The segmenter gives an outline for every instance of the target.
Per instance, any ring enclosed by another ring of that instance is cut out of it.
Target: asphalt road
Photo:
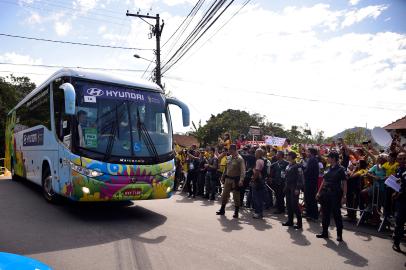
[[[239,220],[232,219],[232,206],[228,208],[225,218],[214,215],[219,206],[217,202],[190,199],[178,194],[168,200],[138,201],[132,205],[114,204],[90,204],[64,203],[60,205],[52,205],[45,202],[39,189],[33,184],[0,179],[0,251],[15,253],[38,259],[56,269],[110,269],[246,269],[377,269],[382,270],[405,269],[406,256],[392,251],[389,233],[380,234],[371,228],[357,228],[345,223],[344,242],[339,244],[335,239],[335,231],[331,231],[331,240],[317,239],[314,234],[320,231],[320,224],[304,222],[304,231],[298,231],[282,227],[281,223],[286,217],[273,215],[267,212],[265,220],[253,220],[248,210],[244,210]]]

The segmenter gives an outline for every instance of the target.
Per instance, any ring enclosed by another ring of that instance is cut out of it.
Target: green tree
[[[352,130],[347,130],[344,135],[343,138],[346,143],[352,145],[356,144],[360,144],[364,141],[368,140],[368,138],[365,133],[365,131],[359,128],[358,129]]]
[[[189,133],[194,136],[205,145],[210,144],[215,144],[218,142],[218,138],[226,132],[230,133],[232,139],[236,139],[240,134],[248,134],[249,128],[251,126],[258,126],[259,122],[258,121],[262,119],[260,115],[250,115],[248,112],[237,110],[230,109],[216,115],[212,115],[205,125],[202,127],[200,122],[198,126],[193,125],[193,130]]]
[[[12,75],[4,77],[0,77],[0,157],[4,157],[5,135],[5,126],[7,114],[20,100],[35,88],[35,84],[27,77],[16,77]]]

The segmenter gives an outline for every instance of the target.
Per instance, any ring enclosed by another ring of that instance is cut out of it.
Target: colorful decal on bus
[[[79,173],[71,169],[71,182],[65,183],[62,189],[62,194],[74,200],[83,201],[104,201],[133,200],[162,199],[171,197],[174,179],[174,160],[154,165],[134,165],[112,164],[72,155],[70,161],[76,165],[89,169],[103,173],[103,175],[96,177],[89,177]]]
[[[23,152],[17,149],[16,143],[15,132],[17,132],[18,126],[16,123],[17,121],[16,116],[16,112],[14,109],[7,118],[5,137],[6,144],[5,147],[5,167],[9,169],[13,168],[16,174],[23,177],[26,177],[26,169],[24,165],[24,161]]]

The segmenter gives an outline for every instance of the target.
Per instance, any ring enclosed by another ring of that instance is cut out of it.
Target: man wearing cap
[[[221,180],[224,185],[224,189],[222,195],[222,204],[220,210],[215,213],[218,215],[225,215],[225,207],[227,203],[230,196],[231,190],[233,193],[233,198],[235,206],[235,211],[233,217],[238,219],[239,208],[241,204],[240,199],[240,189],[239,187],[243,186],[243,183],[245,175],[245,163],[243,158],[238,154],[236,144],[230,145],[229,154],[230,154],[227,158],[226,168],[222,176]]]

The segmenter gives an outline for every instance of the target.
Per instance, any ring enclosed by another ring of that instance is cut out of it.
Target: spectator
[[[365,211],[373,213],[373,223],[380,223],[380,216],[377,211],[383,203],[381,198],[384,193],[384,183],[386,176],[385,170],[382,166],[386,161],[386,157],[384,154],[380,154],[376,160],[376,164],[369,170],[366,176],[371,181],[367,184],[369,185],[361,191],[361,201],[362,205],[369,205]],[[377,207],[373,207],[374,203]]]
[[[385,169],[386,175],[387,178],[391,175],[395,175],[399,167],[399,163],[396,161],[397,155],[397,153],[394,152],[390,153],[388,157],[388,161],[381,166]],[[392,201],[393,189],[389,188],[390,187],[385,187],[385,191],[384,212],[384,218],[387,223],[389,217],[391,216],[392,210]]]
[[[352,221],[356,220],[356,210],[352,210],[358,208],[360,204],[360,198],[361,186],[363,178],[368,172],[367,168],[367,164],[365,160],[359,160],[357,165],[353,169],[353,170],[349,172],[347,184],[347,200],[346,204],[347,208],[353,208],[351,209],[347,209],[347,215],[348,219]]]

